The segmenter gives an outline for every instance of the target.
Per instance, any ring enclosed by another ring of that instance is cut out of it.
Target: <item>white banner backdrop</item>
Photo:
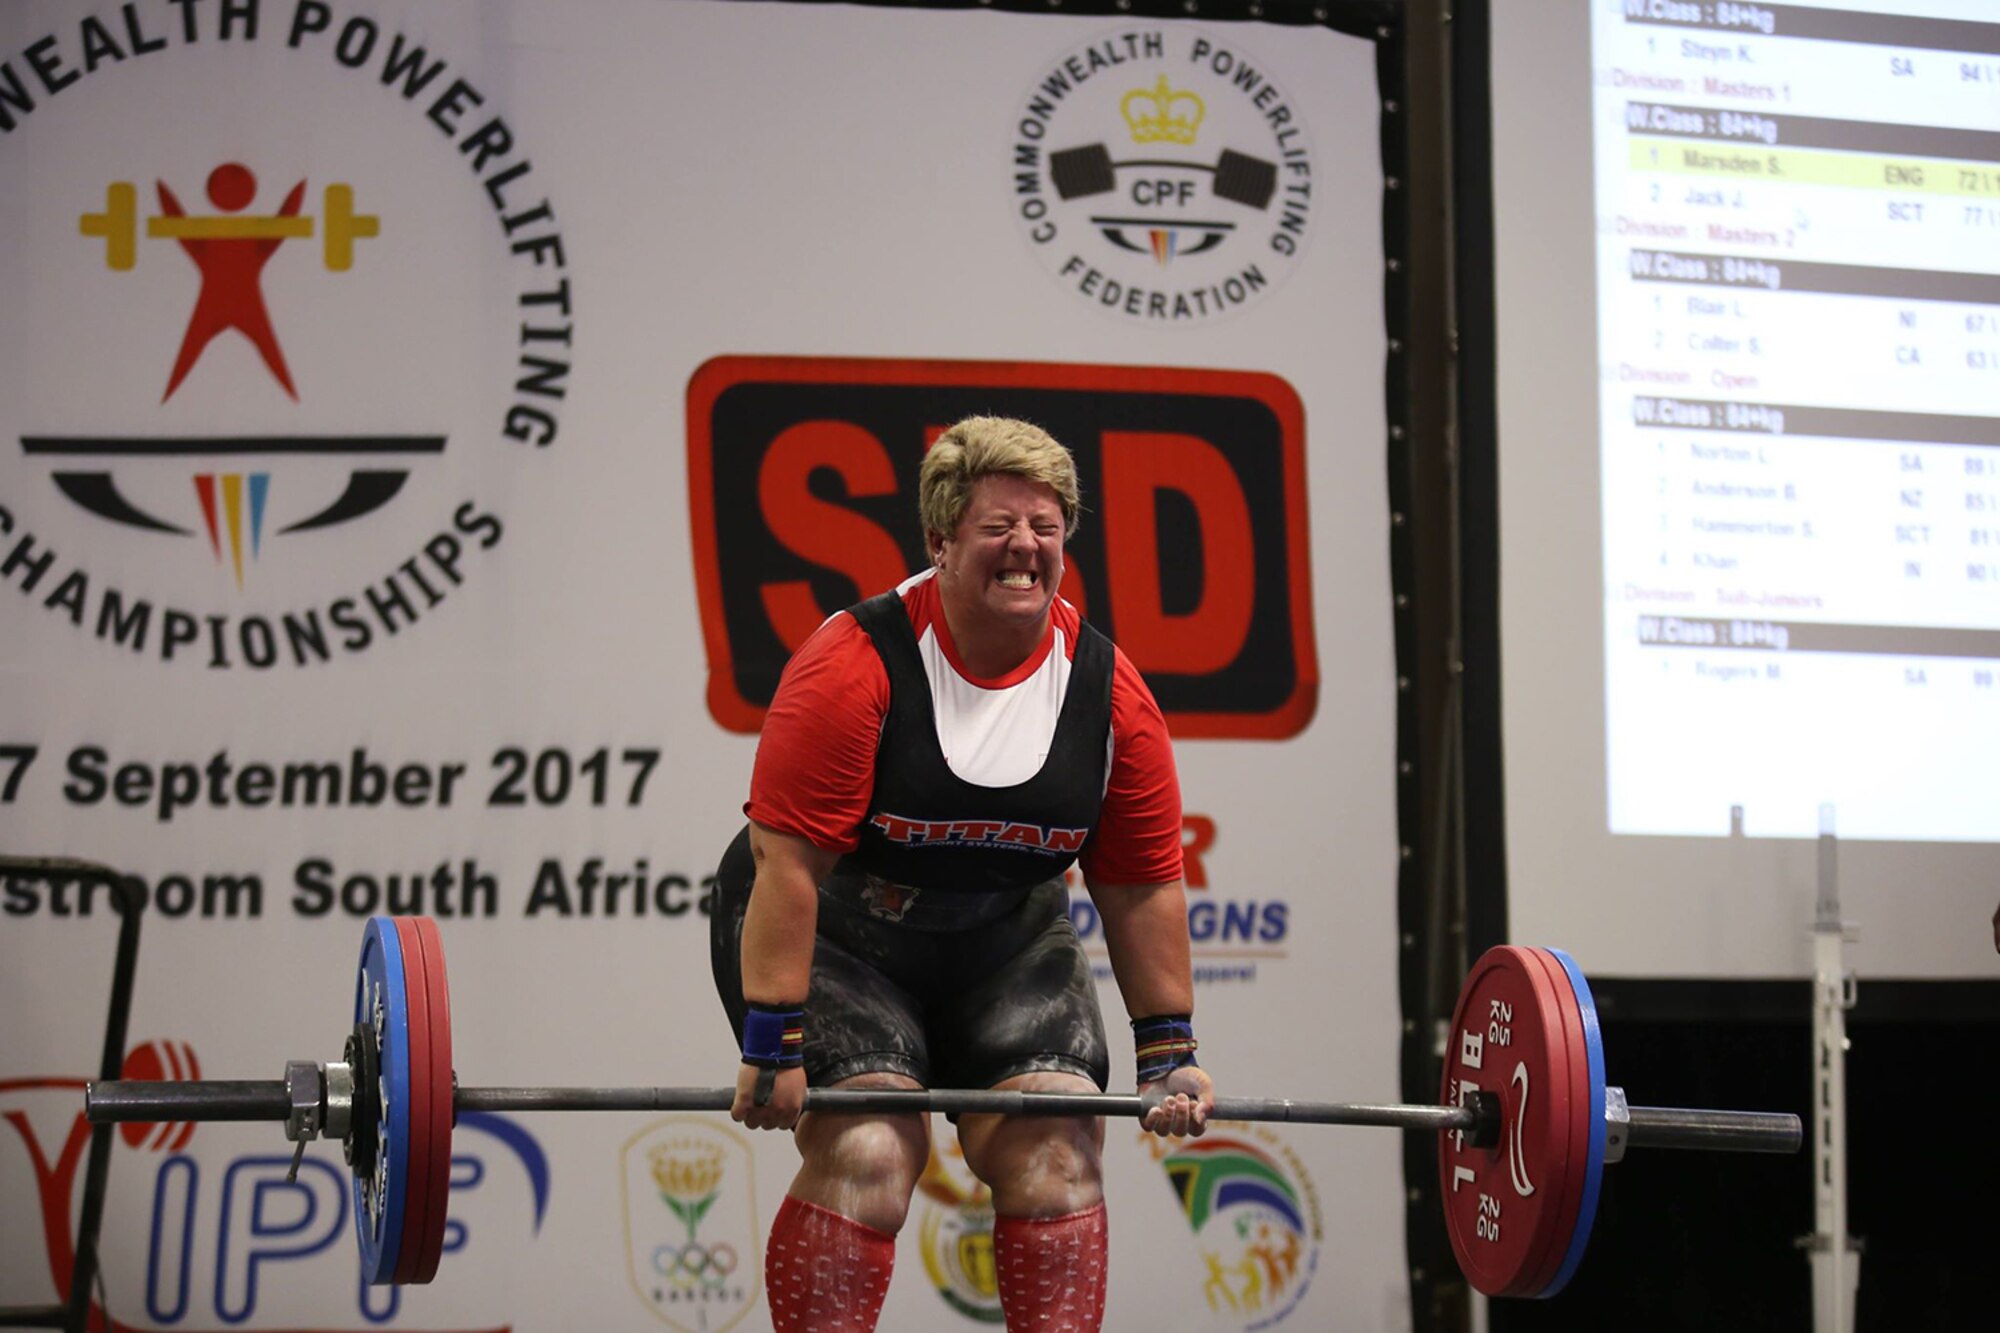
[[[1148,672],[1173,719],[1185,794],[1203,1060],[1233,1094],[1376,1100],[1396,1089],[1393,722],[1381,388],[1380,186],[1372,47],[1322,30],[786,5],[105,0],[0,11],[0,294],[0,851],[106,860],[149,890],[128,1069],[154,1077],[276,1078],[285,1058],[339,1059],[363,917],[379,910],[437,915],[450,958],[456,1066],[465,1084],[726,1084],[735,1050],[708,977],[705,878],[740,821],[759,708],[799,618],[846,602],[915,538],[909,485],[927,428],[984,405],[1041,415],[1079,451],[1088,489],[1074,591]],[[130,1128],[113,1154],[103,1296],[116,1323],[137,1328],[760,1328],[762,1236],[796,1164],[790,1141],[706,1116],[467,1116],[458,1127],[444,1269],[428,1288],[359,1288],[338,1146],[314,1145],[294,1186],[277,1126]],[[1362,1131],[1220,1126],[1196,1149],[1167,1150],[1111,1126],[1112,1328],[1406,1328],[1397,1144]],[[94,1072],[116,915],[74,884],[5,881],[0,900],[0,1304],[54,1300],[81,1189],[80,1081]],[[997,1325],[985,1204],[938,1121],[938,1156],[903,1234],[884,1329]]]

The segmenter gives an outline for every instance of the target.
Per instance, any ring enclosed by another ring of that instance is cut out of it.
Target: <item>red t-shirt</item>
[[[869,635],[844,611],[828,619],[791,658],[765,719],[745,812],[756,824],[841,854],[855,849],[873,788],[876,750],[889,702],[888,675]],[[931,684],[940,742],[952,771],[965,781],[996,787],[1021,782],[1038,769],[1056,722],[1080,623],[1076,608],[1058,597],[1044,644],[1015,670],[996,680],[972,677],[957,658],[932,576],[926,571],[899,587]],[[1095,833],[1082,855],[1085,878],[1096,885],[1165,883],[1182,875],[1181,801],[1172,751],[1163,716],[1143,679],[1122,652],[1114,650],[1109,776]]]

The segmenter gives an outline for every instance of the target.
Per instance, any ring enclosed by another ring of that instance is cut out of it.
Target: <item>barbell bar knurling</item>
[[[97,1081],[86,1085],[86,1114],[92,1122],[118,1122],[288,1119],[294,1110],[286,1081],[193,1082]],[[921,1113],[1141,1117],[1159,1098],[1132,1094],[1074,1094],[997,1090],[809,1089],[804,1109],[832,1113]],[[503,1112],[669,1111],[674,1112],[728,1111],[734,1099],[733,1089],[677,1087],[459,1087],[454,1096],[454,1111]],[[1395,1127],[1436,1132],[1480,1133],[1482,1121],[1498,1111],[1471,1107],[1322,1102],[1284,1099],[1219,1098],[1211,1119]]]
[[[1142,1117],[1160,1098],[1133,1094],[1075,1094],[976,1089],[808,1089],[805,1110],[832,1113],[920,1113]],[[456,1104],[460,1110],[501,1111],[680,1111],[729,1110],[735,1093],[729,1089],[638,1088],[460,1088]],[[1225,1120],[1370,1125],[1433,1131],[1479,1131],[1482,1112],[1466,1107],[1309,1102],[1280,1099],[1219,1098],[1210,1118]]]
[[[287,1120],[291,1107],[284,1081],[118,1081],[89,1082],[85,1096],[87,1118],[93,1122]],[[990,1090],[810,1089],[805,1109],[837,1113],[943,1113],[1139,1117],[1150,1103],[1134,1094],[1064,1094]],[[1633,1107],[1626,1110],[1632,1146],[1774,1153],[1795,1153],[1802,1144],[1802,1121],[1790,1113]],[[514,1113],[592,1111],[665,1112],[728,1111],[734,1099],[733,1089],[680,1087],[460,1087],[454,1097],[455,1110]],[[1359,1125],[1442,1132],[1477,1132],[1482,1112],[1470,1107],[1304,1101],[1288,1099],[1217,1098],[1211,1120]]]

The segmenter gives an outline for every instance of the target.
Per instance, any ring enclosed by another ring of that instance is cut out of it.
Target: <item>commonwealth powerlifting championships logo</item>
[[[1188,326],[1257,302],[1290,274],[1305,246],[1314,209],[1313,158],[1301,113],[1262,60],[1230,42],[1186,27],[1126,29],[1101,36],[1062,55],[1043,71],[1015,111],[1009,167],[1016,223],[1043,267],[1081,299],[1120,316],[1154,326]]]
[[[473,580],[507,529],[489,490],[527,490],[503,475],[557,440],[574,330],[563,236],[522,143],[471,72],[381,17],[318,0],[196,8],[169,0],[138,0],[63,17],[0,60],[0,160],[22,189],[6,266],[11,321],[20,326],[0,418],[0,584],[112,651],[211,669],[312,666],[353,656],[409,632]]]

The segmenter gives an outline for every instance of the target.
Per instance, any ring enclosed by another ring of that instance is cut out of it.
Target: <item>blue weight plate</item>
[[[1607,1127],[1605,1118],[1606,1074],[1599,1022],[1589,985],[1574,959],[1561,949],[1548,949],[1567,975],[1581,1013],[1588,1055],[1590,1135],[1581,1197],[1574,1230],[1567,1251],[1553,1279],[1539,1295],[1550,1298],[1562,1290],[1574,1274],[1586,1248],[1594,1221],[1604,1165]]]
[[[357,980],[355,1021],[375,1028],[379,1049],[380,1120],[375,1169],[371,1179],[353,1178],[356,1229],[364,1281],[375,1285],[392,1282],[403,1238],[404,1215],[409,1195],[411,1084],[407,999],[403,952],[394,921],[385,915],[371,918],[365,926]]]

